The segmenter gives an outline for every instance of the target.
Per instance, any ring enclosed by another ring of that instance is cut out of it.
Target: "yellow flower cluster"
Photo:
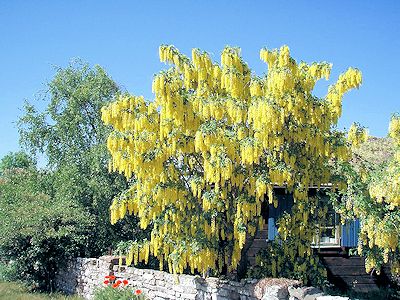
[[[353,147],[359,147],[360,145],[368,140],[368,133],[366,129],[362,127],[355,123],[353,123],[350,128],[348,132],[348,140],[352,146]]]
[[[332,129],[340,115],[341,100],[345,92],[361,83],[361,72],[350,68],[330,89],[325,99],[316,98],[311,92],[317,80],[329,77],[331,65],[326,63],[298,63],[291,57],[288,46],[273,50],[261,49],[260,58],[268,64],[268,75],[262,78],[254,76],[236,48],[226,47],[221,54],[221,64],[212,62],[209,54],[193,48],[191,59],[180,53],[175,47],[163,45],[159,50],[160,60],[172,65],[169,69],[161,72],[154,77],[152,88],[155,95],[154,102],[145,101],[142,97],[123,95],[102,109],[102,120],[114,128],[106,143],[112,156],[109,170],[121,172],[132,182],[129,190],[114,200],[110,208],[112,224],[123,218],[128,214],[138,215],[142,229],[152,225],[151,239],[143,245],[133,243],[128,262],[147,260],[149,255],[154,255],[173,272],[181,272],[188,268],[205,273],[210,268],[218,270],[227,264],[231,270],[236,268],[241,258],[241,251],[248,236],[254,235],[261,221],[261,203],[266,199],[276,205],[277,201],[273,194],[273,185],[281,185],[294,192],[295,200],[303,203],[308,201],[307,189],[310,185],[326,183],[331,180],[327,162],[332,159],[346,159],[350,153],[345,144],[337,144]],[[297,244],[302,256],[310,250],[302,244]],[[301,236],[308,236],[305,226],[298,228]],[[295,221],[307,219],[303,213]]]
[[[341,103],[343,94],[352,89],[357,88],[361,85],[362,81],[362,76],[360,71],[353,68],[349,68],[346,72],[340,75],[338,80],[335,85],[330,86],[326,99],[328,100],[331,107],[331,111],[333,120],[337,121],[341,114],[342,107]]]
[[[394,116],[393,116],[390,123],[389,130],[390,137],[394,139],[396,143],[397,147],[398,146],[400,145],[400,117],[396,115]]]

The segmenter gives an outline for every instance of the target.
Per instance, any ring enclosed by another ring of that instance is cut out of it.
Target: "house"
[[[385,274],[390,274],[387,270],[379,276],[367,274],[365,270],[365,263],[364,258],[353,254],[352,249],[357,248],[360,229],[360,220],[347,220],[342,224],[340,217],[334,210],[332,206],[328,206],[327,219],[326,225],[319,229],[319,235],[316,231],[315,243],[312,246],[313,250],[317,253],[327,268],[328,274],[328,279],[337,286],[343,289],[351,289],[358,292],[370,292],[378,289],[378,286],[388,282],[388,278]],[[273,204],[265,203],[262,209],[262,215],[264,219],[264,226],[258,230],[254,240],[247,240],[252,245],[246,245],[249,247],[247,253],[248,265],[255,265],[257,253],[266,246],[270,242],[276,239],[278,234],[277,225],[277,221],[284,212],[290,212],[294,202],[293,198],[293,194],[287,193],[284,188],[278,186],[274,188],[274,193],[278,199],[278,206],[275,208]],[[309,196],[315,196],[317,192],[322,199],[326,198],[329,204],[329,197],[326,192],[331,186],[326,186],[319,190],[315,187],[309,188]]]

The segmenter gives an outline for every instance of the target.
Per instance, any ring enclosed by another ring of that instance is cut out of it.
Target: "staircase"
[[[259,251],[267,246],[268,230],[268,226],[269,225],[265,224],[263,226],[256,234],[253,241],[250,239],[247,240],[247,243],[252,243],[247,253],[248,265],[251,266],[255,265],[256,261],[256,256]]]
[[[354,256],[350,257],[340,254],[336,256],[332,255],[324,255],[323,253],[319,253],[322,261],[326,267],[328,272],[328,280],[336,286],[344,290],[351,290],[357,293],[364,293],[375,292],[379,290],[379,286],[388,285],[389,279],[383,270],[382,275],[370,274],[366,273],[365,268],[365,259],[362,257]]]

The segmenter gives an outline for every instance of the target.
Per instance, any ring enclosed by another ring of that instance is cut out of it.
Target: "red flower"
[[[117,280],[116,283],[117,284],[119,285],[123,282],[121,280]]]
[[[116,283],[112,285],[113,288],[117,288],[119,285],[120,284]]]
[[[108,285],[110,283],[109,280],[105,280],[103,283],[106,285]]]
[[[135,292],[136,295],[139,295],[143,292],[139,289],[137,289]]]
[[[128,284],[128,280],[124,279],[123,282],[124,285],[127,285]]]
[[[110,276],[108,275],[104,277],[107,279],[110,279]]]
[[[111,281],[115,280],[117,278],[113,275],[110,275],[109,277]]]

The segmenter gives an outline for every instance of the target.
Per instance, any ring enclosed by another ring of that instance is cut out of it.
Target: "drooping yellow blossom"
[[[345,92],[361,85],[361,73],[355,69],[349,69],[329,89],[327,96],[321,99],[311,94],[315,83],[322,78],[329,78],[331,65],[324,62],[309,64],[296,62],[291,56],[287,46],[273,50],[262,49],[259,57],[268,64],[268,75],[263,77],[254,76],[240,54],[240,49],[227,47],[221,52],[221,63],[213,62],[208,53],[193,48],[191,59],[180,53],[175,47],[162,45],[159,50],[160,60],[173,66],[155,75],[152,87],[155,97],[154,101],[148,102],[141,97],[122,95],[114,102],[102,109],[102,120],[114,128],[106,143],[112,156],[109,168],[124,174],[131,183],[129,190],[114,200],[110,208],[112,224],[130,214],[138,215],[142,229],[152,225],[151,239],[143,243],[133,243],[128,256],[130,263],[148,259],[148,255],[154,255],[173,272],[181,272],[189,268],[203,273],[210,269],[219,270],[226,263],[232,271],[240,263],[242,249],[249,235],[254,235],[261,221],[261,203],[265,200],[278,205],[273,193],[273,185],[283,186],[292,191],[297,202],[308,201],[306,186],[331,182],[328,161],[332,159],[346,160],[350,152],[346,145],[337,143],[332,129],[341,114],[342,98]],[[308,218],[304,215],[298,216],[302,221]],[[299,234],[309,234],[302,230]]]
[[[359,147],[360,145],[368,140],[368,134],[367,130],[363,127],[356,123],[353,123],[350,128],[348,132],[348,140],[353,147]]]

